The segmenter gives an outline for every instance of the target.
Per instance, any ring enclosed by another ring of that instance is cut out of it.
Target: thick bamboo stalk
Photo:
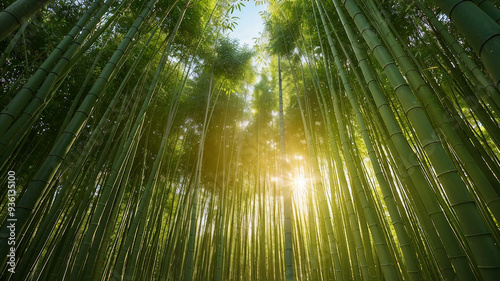
[[[0,25],[2,28],[0,31],[0,41],[3,41],[10,33],[14,31],[18,28],[25,22],[34,15],[48,3],[52,0],[17,0],[0,13]]]
[[[456,27],[465,37],[468,42],[477,53],[485,66],[490,76],[496,84],[497,89],[500,87],[500,26],[494,20],[471,1],[451,0],[433,0],[442,10],[447,15],[448,15]]]

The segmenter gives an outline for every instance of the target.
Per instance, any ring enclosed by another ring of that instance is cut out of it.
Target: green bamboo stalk
[[[286,160],[285,139],[283,105],[282,90],[281,67],[281,59],[278,53],[278,74],[279,96],[279,113],[280,135],[280,152],[281,172],[280,181],[284,198],[284,231],[285,239],[284,244],[285,256],[285,281],[294,281],[293,255],[292,239],[291,198],[291,193],[284,181],[284,174],[286,171]]]
[[[500,24],[500,11],[491,1],[485,0],[474,0],[474,3],[484,12],[493,19],[496,23]]]
[[[464,69],[472,74],[470,76],[475,78],[487,94],[487,97],[482,97],[486,100],[491,99],[492,101],[488,103],[494,103],[498,107],[500,107],[500,94],[498,90],[489,78],[484,74],[476,63],[470,58],[462,47],[448,31],[441,22],[436,19],[436,18],[428,8],[419,1],[416,1],[416,3],[420,9],[424,12],[429,21],[435,28],[440,34],[448,46],[460,59],[465,65]],[[479,94],[483,94],[483,91],[479,91]]]
[[[0,42],[2,41],[25,22],[34,15],[48,3],[52,0],[17,0],[0,13],[0,25],[2,28],[0,31]]]
[[[29,23],[27,20],[20,28],[19,30],[10,42],[9,44],[5,50],[0,57],[0,68],[2,67],[12,51],[18,42],[22,34],[23,36],[24,32],[24,31],[29,24]]]

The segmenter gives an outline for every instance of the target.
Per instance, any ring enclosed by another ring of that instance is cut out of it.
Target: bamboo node
[[[490,235],[492,233],[488,232],[480,232],[478,233],[468,234],[464,234],[464,236],[468,238],[471,237],[482,236],[486,235]]]
[[[437,175],[438,178],[444,175],[444,174],[451,173],[455,173],[458,171],[455,169],[451,169],[449,170],[448,170],[438,174]]]
[[[1,12],[4,12],[10,15],[17,21],[19,25],[20,25],[24,24],[17,18],[17,16],[10,12],[6,9]]]

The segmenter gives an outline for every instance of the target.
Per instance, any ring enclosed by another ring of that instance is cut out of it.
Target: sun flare
[[[299,173],[293,177],[292,180],[292,185],[293,193],[298,197],[305,197],[305,196],[307,193],[308,186],[309,184],[308,180],[303,174]]]

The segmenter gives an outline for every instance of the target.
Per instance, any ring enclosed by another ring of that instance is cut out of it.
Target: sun
[[[292,177],[292,189],[294,194],[299,198],[305,198],[306,195],[308,191],[309,184],[309,180],[301,173],[298,173]]]
[[[307,189],[307,179],[302,175],[298,175],[293,178],[293,182],[294,190],[302,191]]]

